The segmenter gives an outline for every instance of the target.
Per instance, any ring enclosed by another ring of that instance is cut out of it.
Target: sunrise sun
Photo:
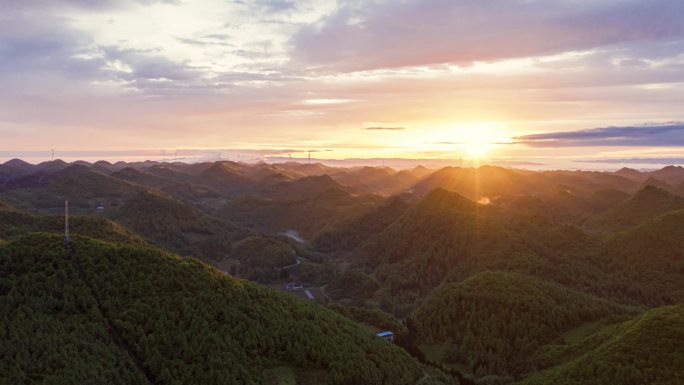
[[[474,158],[484,158],[491,152],[498,143],[505,141],[503,132],[505,127],[502,124],[485,122],[478,122],[459,125],[456,130],[459,146],[465,155]]]

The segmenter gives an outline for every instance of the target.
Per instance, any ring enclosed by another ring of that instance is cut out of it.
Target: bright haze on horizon
[[[170,160],[178,155],[194,160],[225,158],[232,159],[328,159],[369,158],[372,166],[383,158],[441,159],[532,168],[613,169],[622,167],[653,168],[684,163],[684,2],[680,0],[542,0],[478,1],[458,0],[392,1],[266,0],[244,1],[200,0],[81,0],[29,1],[1,0],[0,10],[0,162],[17,157],[34,162],[50,160],[52,148],[62,160]]]

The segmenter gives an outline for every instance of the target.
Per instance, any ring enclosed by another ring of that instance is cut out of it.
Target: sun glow
[[[473,158],[481,158],[486,157],[498,144],[509,141],[503,134],[505,127],[503,124],[493,123],[482,122],[484,123],[471,123],[457,126],[454,134],[458,137],[457,141],[462,151],[469,156]]]
[[[493,144],[486,141],[483,141],[478,138],[477,140],[469,141],[463,143],[462,147],[465,153],[474,158],[481,158],[486,156],[492,148]]]
[[[420,125],[402,121],[387,121],[383,122],[364,122],[363,127],[379,127],[365,130],[366,146],[360,146],[361,153],[352,155],[362,157],[370,149],[376,151],[385,150],[384,157],[400,156],[405,157],[454,159],[458,162],[459,158],[466,160],[477,161],[506,155],[507,150],[504,144],[511,142],[511,136],[508,128],[505,124],[497,122],[457,122]],[[358,136],[358,128],[354,127],[352,132]],[[350,149],[346,147],[345,152],[349,153]],[[340,152],[334,154],[339,156]]]

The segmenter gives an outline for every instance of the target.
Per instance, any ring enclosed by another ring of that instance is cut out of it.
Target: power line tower
[[[64,243],[67,248],[70,246],[70,238],[69,217],[69,209],[68,200],[65,200],[65,228],[64,239]]]

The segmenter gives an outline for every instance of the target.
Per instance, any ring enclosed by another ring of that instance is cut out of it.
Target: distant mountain
[[[594,203],[599,209],[599,211],[603,211],[608,209],[626,200],[630,197],[630,194],[624,191],[619,190],[615,189],[606,189],[597,191],[592,194],[591,199]]]
[[[147,191],[142,191],[124,202],[118,211],[109,215],[114,220],[126,226],[162,246],[182,255],[192,255],[208,261],[219,262],[228,256],[232,244],[253,234],[247,229],[210,216],[188,204],[164,195]]]
[[[41,211],[52,212],[63,211],[64,201],[68,199],[71,207],[75,213],[93,213],[99,204],[109,207],[118,205],[123,200],[140,191],[141,187],[131,184],[127,182],[92,170],[87,167],[79,165],[72,165],[51,173],[40,171],[11,180],[0,187],[0,194],[6,196],[10,199],[21,203],[23,207]]]
[[[216,191],[226,195],[236,195],[249,189],[254,183],[256,182],[244,176],[239,171],[240,167],[232,162],[216,162],[209,168],[188,181],[194,184],[206,186]]]
[[[55,172],[60,171],[70,166],[64,161],[60,159],[50,161],[42,162],[35,166],[37,170],[42,171],[46,173],[51,173]]]
[[[640,182],[648,178],[648,176],[641,172],[637,170],[631,168],[623,167],[623,168],[615,172],[615,176],[616,175],[630,179],[635,181]]]
[[[433,172],[434,170],[425,167],[421,165],[420,165],[410,170],[410,173],[417,177],[418,178],[422,178]]]
[[[494,201],[495,204],[514,210],[523,215],[532,215],[542,217],[552,223],[565,224],[578,224],[584,219],[613,207],[628,198],[631,195],[621,190],[611,189],[599,190],[591,193],[577,192],[568,186],[562,185],[547,193],[539,193],[534,195],[506,196]]]
[[[503,196],[535,195],[541,193],[546,194],[560,186],[571,186],[573,191],[578,194],[589,194],[600,190],[611,189],[626,191],[631,191],[635,189],[638,183],[629,179],[608,173],[577,171],[541,171],[537,172],[489,166],[484,166],[477,168],[465,168],[447,167],[437,171],[425,177],[412,188],[413,192],[420,196],[424,196],[436,188],[443,188],[447,190],[456,192],[470,199],[477,201],[484,197],[493,200]]]
[[[550,185],[554,186],[561,185],[571,186],[576,193],[591,193],[602,190],[611,189],[628,192],[632,192],[638,188],[638,183],[628,178],[604,172],[588,171],[560,171],[544,171],[536,172],[524,171],[528,177],[527,183],[531,185],[534,189],[541,189],[546,185]]]
[[[554,190],[546,194],[540,194],[545,203],[547,208],[547,219],[560,223],[576,223],[577,218],[582,218],[586,216],[600,211],[596,204],[590,198],[575,191],[569,186],[562,185],[556,187]]]
[[[670,185],[674,185],[679,184],[684,182],[684,167],[680,166],[667,166],[659,170],[648,173],[650,177],[663,181]]]
[[[684,382],[684,374],[681,370],[684,366],[684,355],[681,350],[681,342],[684,338],[684,304],[653,309],[620,324],[606,327],[598,332],[569,347],[557,346],[547,350],[546,361],[558,361],[557,365],[517,383],[521,385],[581,385],[585,384],[608,385],[636,384],[677,385]]]
[[[163,192],[178,199],[188,202],[206,211],[212,211],[218,209],[226,202],[227,198],[220,193],[209,187],[185,182],[162,188]]]
[[[651,178],[658,180],[668,185],[675,185],[684,182],[684,167],[680,166],[667,166],[659,170],[642,172],[629,168],[623,168],[613,174],[628,178],[642,183],[648,179]]]
[[[19,159],[13,159],[2,164],[0,164],[0,185],[12,179],[18,178],[18,177],[29,174],[35,171],[35,166],[32,165]]]
[[[353,168],[344,172],[333,174],[333,178],[343,185],[355,191],[367,193],[372,193],[389,196],[400,193],[407,189],[417,182],[419,178],[409,171],[401,171],[397,172],[390,168],[363,167],[359,168]]]
[[[278,165],[274,165],[261,162],[253,165],[246,166],[242,171],[242,174],[253,180],[265,180],[280,181],[300,178],[306,176],[296,171],[281,167]]]
[[[50,381],[63,383],[124,384],[200,383],[205,384],[266,384],[284,381],[323,384],[416,384],[422,378],[428,378],[437,385],[446,377],[419,364],[401,349],[326,308],[232,278],[191,259],[183,259],[154,249],[105,243],[78,237],[74,239],[72,253],[65,252],[60,236],[33,234],[0,247],[0,277],[3,308],[10,309],[0,321],[2,338],[0,382],[11,383]]]
[[[663,190],[668,191],[673,190],[673,186],[658,179],[652,176],[650,177],[649,177],[641,184],[640,189],[650,186],[656,187]]]
[[[154,188],[162,188],[171,186],[175,184],[175,182],[159,176],[130,167],[128,167],[111,173],[111,176],[123,180],[143,186]]]
[[[519,194],[526,193],[526,187],[528,187],[524,182],[525,176],[515,171],[496,167],[484,166],[477,169],[465,168],[447,167],[439,170],[426,177],[412,188],[413,192],[418,195],[425,195],[437,188],[442,188],[447,190],[456,192],[472,200],[478,200],[482,197],[496,197],[503,194]]]
[[[30,170],[34,168],[35,167],[31,164],[20,159],[14,158],[4,163],[3,165],[10,167],[15,167],[13,168],[21,169]]]
[[[380,232],[390,225],[395,221],[410,207],[403,197],[397,196],[364,215],[351,221],[332,228],[318,235],[312,242],[316,249],[326,252],[341,252],[350,251],[356,249],[363,244],[374,235]]]
[[[332,167],[326,166],[320,163],[308,163],[288,162],[286,163],[281,163],[275,164],[278,168],[298,173],[303,176],[314,176],[328,174],[328,175],[340,171],[337,169]]]
[[[258,184],[252,188],[252,194],[267,198],[276,199],[296,199],[311,198],[324,193],[330,190],[346,190],[341,185],[328,175],[322,175],[318,176],[310,176],[292,180],[285,180]]]
[[[120,168],[109,162],[107,161],[101,160],[92,164],[91,169],[105,174],[109,174],[120,169]]]
[[[253,196],[243,196],[233,200],[217,211],[216,215],[220,217],[242,225],[256,228],[271,233],[279,233],[291,230],[297,231],[306,239],[312,239],[317,235],[339,224],[352,220],[373,210],[384,199],[378,196],[368,195],[354,196],[340,189],[330,189],[318,195],[302,199],[270,199]]]
[[[442,286],[426,299],[413,316],[418,340],[424,345],[448,343],[447,351],[443,358],[445,362],[465,366],[469,372],[478,377],[500,376],[504,379],[516,378],[533,370],[534,363],[529,359],[535,356],[544,345],[566,343],[561,335],[571,330],[613,315],[625,314],[626,310],[608,301],[570,290],[553,283],[544,281],[525,275],[501,272],[483,272],[460,282]]]
[[[183,169],[179,169],[175,167],[167,165],[154,165],[151,167],[140,169],[149,174],[151,174],[168,181],[179,183],[185,182],[189,181],[193,176],[189,173],[183,172]]]
[[[583,226],[590,231],[611,232],[622,230],[635,226],[649,219],[657,217],[666,213],[684,208],[684,199],[652,185],[648,185],[625,201],[605,212],[590,218],[585,222]]]
[[[491,166],[483,166],[478,168],[445,167],[425,177],[413,186],[412,191],[419,196],[424,196],[436,188],[441,188],[458,193],[470,199],[477,201],[484,197],[493,200],[503,196],[513,196],[547,194],[561,186],[570,186],[574,193],[586,195],[600,190],[613,189],[624,191],[633,191],[639,183],[626,178],[608,173],[580,171],[533,171],[509,169]]]

